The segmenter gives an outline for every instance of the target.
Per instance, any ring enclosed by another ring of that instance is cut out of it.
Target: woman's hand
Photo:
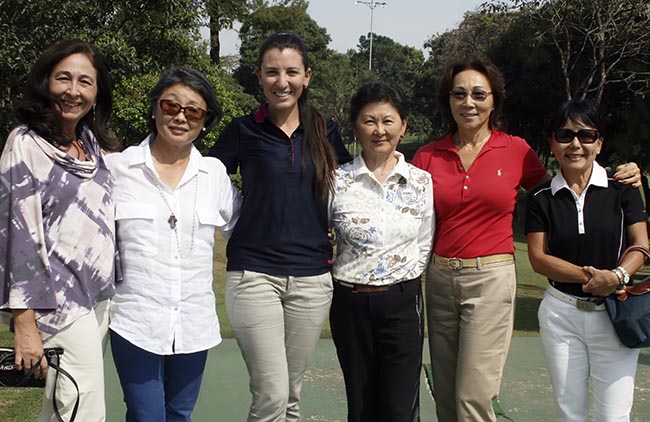
[[[601,297],[605,297],[610,295],[616,291],[619,286],[619,279],[611,270],[600,270],[590,266],[587,266],[582,269],[589,275],[589,279],[583,286],[583,291]]]
[[[15,365],[17,370],[23,370],[26,374],[33,366],[38,365],[34,373],[34,378],[39,379],[46,378],[48,367],[47,359],[43,358],[44,351],[39,330],[37,329],[35,321],[35,315],[33,309],[22,309],[20,310],[13,310],[14,326],[14,331]]]
[[[629,184],[638,189],[641,185],[641,172],[639,167],[634,161],[629,163],[623,164],[616,167],[616,173],[614,174],[614,178],[624,184]]]

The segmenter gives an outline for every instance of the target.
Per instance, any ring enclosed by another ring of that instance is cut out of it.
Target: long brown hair
[[[15,108],[15,113],[19,120],[47,141],[55,145],[69,145],[73,140],[64,134],[60,113],[55,109],[54,104],[59,100],[50,93],[49,84],[49,77],[51,72],[56,65],[67,57],[74,54],[83,54],[89,59],[97,73],[97,82],[98,86],[96,104],[80,121],[77,127],[78,133],[84,125],[91,129],[102,149],[110,151],[117,151],[121,145],[108,129],[108,123],[112,110],[112,99],[111,94],[112,86],[109,71],[103,59],[91,44],[80,40],[66,40],[53,45],[46,50],[37,60],[31,69],[27,82],[24,99]]]
[[[314,183],[313,187],[315,195],[322,201],[326,200],[328,192],[332,190],[334,185],[334,171],[336,167],[336,157],[327,135],[327,130],[324,118],[310,102],[308,96],[308,88],[305,86],[298,101],[300,120],[304,129],[304,149],[310,153],[314,166]],[[263,57],[268,50],[275,48],[281,51],[285,49],[294,49],[300,53],[305,70],[309,69],[310,65],[306,46],[300,37],[295,34],[287,32],[270,35],[261,46],[258,57],[258,68],[261,68]]]

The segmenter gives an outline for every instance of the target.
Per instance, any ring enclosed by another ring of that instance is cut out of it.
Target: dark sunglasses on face
[[[486,100],[492,93],[487,91],[479,90],[474,90],[470,92],[465,90],[456,89],[449,92],[451,98],[456,100],[461,101],[465,100],[468,95],[475,101],[481,102]]]
[[[581,144],[590,144],[596,142],[600,137],[599,132],[594,129],[582,129],[576,132],[569,129],[559,128],[554,133],[555,140],[559,143],[571,143],[576,136]]]
[[[183,106],[171,100],[162,99],[159,103],[162,112],[166,115],[175,116],[182,112],[183,112],[186,119],[193,122],[200,121],[204,117],[207,112],[208,111],[195,106]]]

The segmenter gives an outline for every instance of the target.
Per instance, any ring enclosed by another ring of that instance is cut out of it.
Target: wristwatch
[[[619,266],[615,269],[620,271],[622,275],[622,282],[625,286],[626,285],[628,284],[630,280],[630,276],[628,271],[622,266]]]

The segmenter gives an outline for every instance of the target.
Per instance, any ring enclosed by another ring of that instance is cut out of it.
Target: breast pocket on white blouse
[[[122,254],[126,256],[130,255],[131,253],[146,256],[153,256],[158,254],[160,237],[156,224],[157,212],[156,207],[147,203],[131,202],[118,202],[116,205],[116,214],[118,245]]]
[[[196,214],[198,218],[199,226],[198,231],[199,229],[198,235],[199,239],[208,243],[208,246],[212,247],[214,243],[214,234],[216,228],[224,224],[223,219],[216,208],[198,207],[196,210]]]

